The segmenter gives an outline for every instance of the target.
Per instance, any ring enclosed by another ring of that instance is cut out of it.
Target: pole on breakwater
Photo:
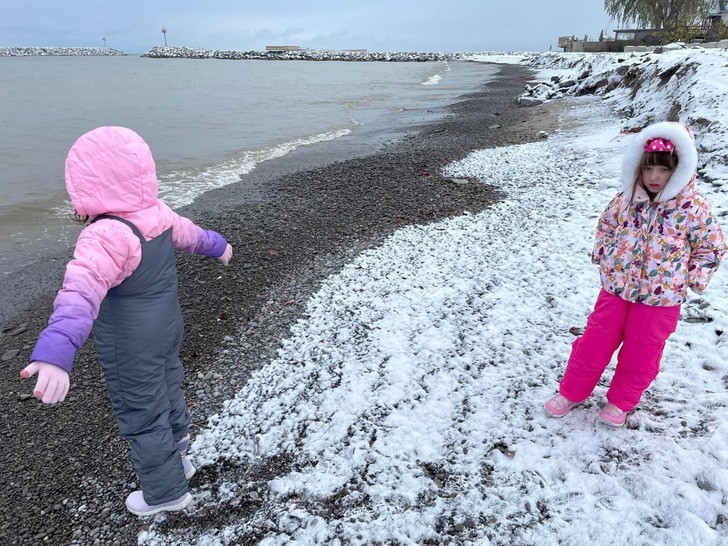
[[[167,46],[166,33],[167,35],[168,29],[167,30],[166,26],[163,26],[161,30],[163,34],[164,38],[164,43],[165,47]]]

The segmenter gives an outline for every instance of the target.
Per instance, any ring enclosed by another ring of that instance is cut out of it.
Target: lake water
[[[80,135],[100,125],[120,125],[132,128],[148,142],[157,163],[161,197],[174,208],[189,204],[202,193],[241,180],[259,164],[285,155],[294,149],[336,139],[354,138],[371,127],[397,128],[426,118],[428,113],[485,84],[497,69],[487,65],[460,61],[423,63],[266,61],[239,61],[172,59],[152,59],[130,56],[122,57],[0,57],[0,275],[8,275],[45,254],[50,249],[72,244],[78,231],[66,216],[71,208],[64,186],[64,161],[69,148]]]

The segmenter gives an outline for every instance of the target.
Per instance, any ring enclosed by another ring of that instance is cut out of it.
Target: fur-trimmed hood
[[[679,194],[681,190],[687,186],[696,174],[698,157],[694,137],[691,130],[685,125],[675,122],[660,122],[648,126],[638,133],[634,135],[631,143],[623,158],[621,174],[622,190],[625,195],[630,195],[637,173],[642,156],[645,152],[643,148],[648,139],[659,137],[669,139],[674,145],[679,162],[669,181],[656,200],[662,202],[672,199]]]

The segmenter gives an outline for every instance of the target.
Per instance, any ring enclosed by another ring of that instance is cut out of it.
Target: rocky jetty
[[[155,47],[142,55],[143,57],[158,58],[220,59],[233,60],[295,60],[318,61],[353,61],[406,62],[422,62],[441,61],[465,58],[469,54],[461,53],[421,52],[371,52],[356,50],[351,51],[299,50],[277,51],[246,51],[224,50],[212,50],[179,46],[180,47],[163,46],[165,47]]]
[[[0,57],[33,56],[122,56],[127,55],[123,52],[112,48],[94,47],[0,47]]]

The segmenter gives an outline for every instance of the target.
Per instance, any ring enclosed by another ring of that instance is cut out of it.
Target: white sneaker
[[[184,470],[185,478],[188,480],[192,478],[196,472],[196,468],[186,454],[186,451],[189,446],[190,440],[190,435],[188,434],[177,442],[178,448],[180,452]]]
[[[148,505],[144,499],[142,491],[140,490],[131,493],[126,500],[126,507],[132,513],[139,516],[147,516],[155,514],[162,511],[176,511],[184,509],[192,501],[192,497],[190,493],[185,493],[179,498],[175,500],[153,505]]]
[[[182,438],[177,442],[178,448],[181,454],[184,454],[188,448],[190,443],[190,435],[188,434]]]
[[[184,470],[185,477],[188,481],[194,476],[196,472],[196,468],[190,460],[186,455],[182,455],[181,458]]]

